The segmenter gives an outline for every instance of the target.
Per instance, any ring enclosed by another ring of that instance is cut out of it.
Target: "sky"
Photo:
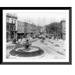
[[[15,14],[18,18],[18,20],[26,22],[33,23],[37,25],[40,25],[41,26],[49,24],[53,22],[60,22],[62,20],[66,20],[68,17],[69,13],[68,12],[70,11],[66,10],[4,10],[4,12],[12,14]]]

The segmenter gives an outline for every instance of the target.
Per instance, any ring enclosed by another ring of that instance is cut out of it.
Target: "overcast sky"
[[[4,10],[4,12],[13,14],[17,15],[18,19],[18,20],[28,22],[33,23],[37,25],[42,25],[40,26],[46,25],[52,22],[61,22],[59,21],[68,19],[68,10]]]

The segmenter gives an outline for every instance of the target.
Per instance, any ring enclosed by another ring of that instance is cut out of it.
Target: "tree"
[[[54,22],[46,26],[46,32],[50,34],[50,33],[53,34],[60,35],[62,38],[62,26],[60,22]]]

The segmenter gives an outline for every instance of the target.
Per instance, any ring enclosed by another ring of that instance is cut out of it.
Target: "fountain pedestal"
[[[26,43],[24,45],[25,50],[27,51],[31,50],[30,49],[31,44],[30,44],[29,40],[26,40]]]

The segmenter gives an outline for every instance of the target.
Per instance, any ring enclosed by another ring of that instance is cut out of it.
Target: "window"
[[[9,18],[9,23],[12,23],[12,18]]]
[[[13,19],[13,23],[15,24],[16,23],[16,19]]]

